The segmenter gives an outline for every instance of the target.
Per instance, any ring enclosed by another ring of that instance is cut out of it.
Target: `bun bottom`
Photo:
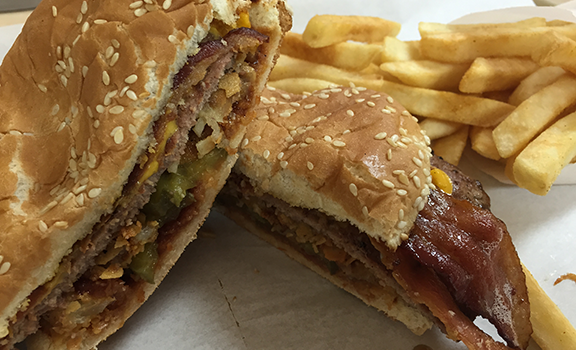
[[[368,305],[384,312],[387,316],[404,324],[416,335],[421,335],[433,326],[433,322],[430,317],[421,313],[418,309],[406,303],[393,287],[384,285],[382,281],[378,284],[354,278],[344,273],[338,273],[332,274],[325,263],[312,257],[296,248],[280,235],[273,232],[267,227],[252,219],[252,214],[235,205],[223,205],[217,201],[215,208],[239,225],[261,239],[284,252],[289,257],[323,277],[335,285],[355,296]]]
[[[198,207],[198,213],[193,220],[179,230],[173,237],[171,244],[173,248],[162,257],[160,266],[156,269],[154,277],[155,284],[142,282],[142,288],[137,290],[123,305],[118,317],[114,319],[98,334],[83,335],[83,340],[77,350],[86,350],[95,349],[97,345],[121,328],[126,321],[149,297],[159,285],[184,251],[188,244],[197,238],[197,233],[207,217],[216,197],[226,182],[239,155],[228,155],[221,168],[217,173],[219,177],[213,182],[217,185],[206,188],[204,200]],[[41,330],[26,339],[26,346],[28,350],[54,350],[59,349],[68,350],[67,341],[71,339],[74,335],[55,337]]]

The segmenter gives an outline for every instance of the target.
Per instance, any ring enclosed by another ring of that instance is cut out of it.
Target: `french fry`
[[[532,54],[532,58],[542,66],[559,66],[573,73],[576,73],[576,60],[574,60],[574,56],[576,53],[576,41],[555,32],[549,32],[537,43]],[[565,26],[557,28],[565,28]]]
[[[530,303],[531,314],[530,318],[533,328],[533,332],[532,337],[541,348],[543,350],[568,350],[573,349],[576,342],[576,331],[569,321],[554,302],[550,298],[540,286],[528,269],[522,264],[523,270],[526,276],[526,282]]]
[[[463,76],[458,87],[460,91],[466,93],[481,93],[489,91],[504,91],[515,87],[525,78],[539,68],[538,64],[529,59],[523,58],[489,58],[477,57]]]
[[[495,146],[492,134],[494,128],[487,128],[472,126],[470,132],[471,148],[479,154],[486,158],[498,161],[501,159]]]
[[[549,67],[542,67],[521,81],[510,97],[508,102],[513,105],[517,106],[525,100],[543,88],[553,83],[566,73],[566,71],[559,67],[551,66]]]
[[[286,79],[278,80],[269,82],[268,85],[273,87],[290,93],[297,94],[302,94],[305,92],[312,92],[317,90],[321,90],[329,87],[336,83],[328,81],[318,79],[304,78],[288,78]]]
[[[434,119],[426,119],[419,123],[421,129],[425,131],[427,136],[432,140],[435,140],[452,134],[459,130],[463,125],[463,124],[453,122],[445,121]]]
[[[444,62],[457,63],[471,62],[478,57],[531,57],[534,50],[534,45],[551,32],[556,32],[572,38],[576,38],[576,24],[556,27],[516,28],[499,28],[490,30],[470,32],[443,33],[433,34],[422,37],[420,44],[421,54],[428,59]]]
[[[420,41],[402,41],[394,37],[389,36],[384,39],[382,47],[381,56],[381,63],[388,62],[403,61],[418,60],[422,59],[420,52]]]
[[[456,64],[436,62],[434,61],[422,60],[420,61],[406,61],[386,62],[379,66],[384,71],[395,77],[403,83],[407,85],[438,90],[446,90],[453,91],[457,90],[462,77],[467,70],[469,66],[468,64]]]
[[[294,58],[284,55],[280,55],[274,69],[270,75],[270,81],[282,80],[289,78],[309,78],[328,81],[341,85],[347,85],[351,82],[359,86],[363,86],[368,88],[377,89],[381,88],[381,76],[373,76],[363,75],[358,73],[346,71],[330,66],[311,62]]]
[[[419,31],[422,38],[428,35],[441,33],[462,32],[470,32],[483,31],[501,28],[522,28],[545,27],[548,25],[545,18],[536,17],[512,23],[498,23],[494,24],[490,23],[472,24],[444,24],[429,22],[423,22],[419,23]]]
[[[399,33],[401,26],[399,23],[375,17],[322,15],[315,15],[308,23],[303,34],[303,40],[311,47],[315,48],[324,47],[350,40],[353,41],[371,43],[382,42],[386,36],[395,36]]]
[[[326,64],[347,70],[358,71],[362,70],[369,66],[376,55],[380,53],[382,46],[374,44],[364,44],[349,42],[345,42],[321,48],[313,48],[307,45],[303,40],[301,34],[290,32],[285,35],[280,51],[281,53],[295,58],[304,59],[313,62]]]
[[[426,117],[465,124],[488,127],[496,125],[505,117],[514,110],[514,107],[506,103],[479,97],[463,95],[450,92],[441,91],[412,87],[381,80],[379,90],[387,93],[397,100],[411,113],[418,116]]]
[[[503,121],[494,130],[493,135],[496,146],[501,157],[507,158],[521,151],[530,141],[535,136],[545,128],[565,109],[576,101],[576,77],[570,76],[563,76],[552,84],[544,88],[523,102]]]
[[[504,90],[506,91],[488,91],[481,94],[482,97],[508,103],[509,98],[513,91],[509,90]]]
[[[576,155],[576,111],[559,120],[543,132],[524,149],[518,156],[514,162],[513,169],[514,177],[518,186],[525,188],[536,194],[545,195],[548,191],[561,171]]]
[[[570,25],[574,23],[572,22],[561,20],[551,20],[546,22],[546,25],[551,27],[560,26]]]
[[[453,134],[440,139],[434,141],[431,146],[435,154],[441,157],[449,163],[457,166],[459,162],[467,142],[469,126],[465,126],[461,127],[458,131]]]

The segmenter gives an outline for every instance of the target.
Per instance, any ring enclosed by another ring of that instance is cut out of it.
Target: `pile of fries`
[[[519,186],[539,195],[546,195],[561,170],[576,157],[576,84],[576,62],[576,24],[535,18],[513,23],[495,24],[449,25],[422,22],[419,27],[421,41],[401,41],[395,37],[400,30],[400,24],[379,18],[350,16],[325,16],[312,17],[303,34],[288,33],[281,48],[281,55],[271,76],[269,85],[294,93],[310,92],[336,84],[347,85],[351,83],[387,93],[396,99],[420,120],[421,127],[433,141],[432,149],[449,162],[457,165],[470,138],[471,149],[480,155],[501,164],[508,178]]]

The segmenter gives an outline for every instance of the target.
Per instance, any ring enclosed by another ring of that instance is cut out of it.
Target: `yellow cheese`
[[[236,24],[236,28],[240,28],[243,27],[247,28],[251,28],[251,24],[250,19],[248,13],[244,12],[241,12],[238,20]]]
[[[431,169],[432,183],[439,189],[443,191],[448,194],[452,194],[453,190],[453,186],[451,180],[447,174],[441,170],[436,168]]]

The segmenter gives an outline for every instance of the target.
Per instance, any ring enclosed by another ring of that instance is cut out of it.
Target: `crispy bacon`
[[[440,191],[432,191],[427,206],[419,213],[410,237],[395,252],[391,252],[381,243],[373,240],[373,244],[382,252],[383,263],[393,270],[394,277],[411,295],[413,299],[428,306],[432,312],[445,326],[449,337],[462,340],[470,349],[507,349],[504,345],[495,341],[475,326],[472,321],[477,316],[482,316],[490,321],[510,347],[518,349],[526,347],[530,338],[529,307],[525,280],[520,263],[505,225],[488,210],[480,208],[467,201],[457,199]]]

